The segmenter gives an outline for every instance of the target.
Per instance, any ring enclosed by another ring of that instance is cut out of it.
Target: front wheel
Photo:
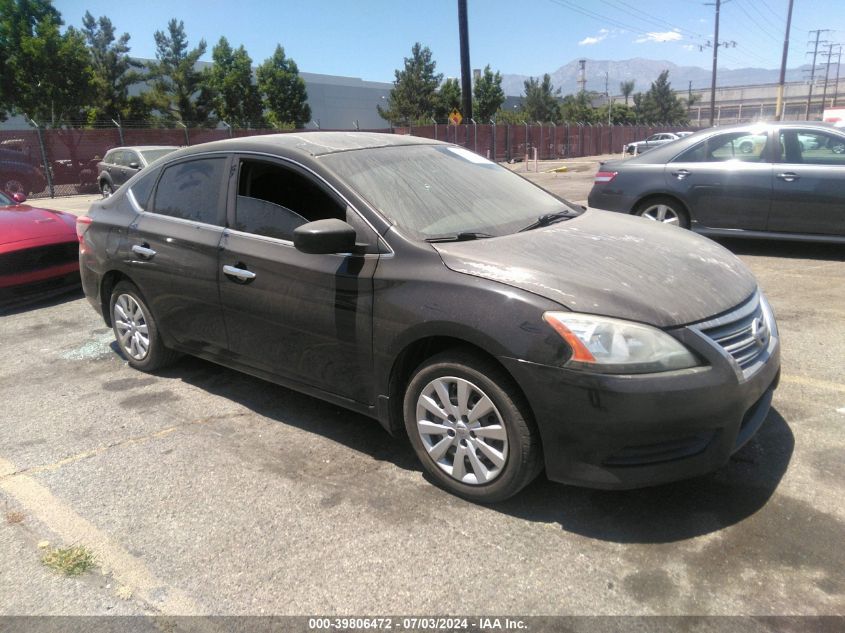
[[[446,352],[429,359],[416,370],[407,388],[404,399],[404,413],[406,430],[417,455],[427,473],[444,489],[474,502],[489,503],[503,500],[515,494],[530,482],[541,470],[541,451],[537,432],[522,394],[507,374],[493,362],[462,352]]]
[[[176,357],[176,353],[165,347],[160,337],[157,325],[145,301],[137,287],[130,282],[122,281],[115,286],[110,299],[110,310],[113,328],[117,343],[122,353],[131,367],[146,372],[154,371],[169,364]]]
[[[650,220],[682,228],[689,228],[690,222],[686,212],[679,202],[670,198],[662,197],[651,199],[639,204],[635,209],[634,214]]]

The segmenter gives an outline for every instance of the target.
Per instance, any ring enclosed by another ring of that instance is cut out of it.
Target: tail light
[[[594,183],[608,183],[614,180],[618,173],[619,172],[604,171],[600,171],[595,174]]]
[[[78,239],[81,244],[84,243],[84,236],[93,221],[90,216],[78,216],[76,220],[76,232]]]

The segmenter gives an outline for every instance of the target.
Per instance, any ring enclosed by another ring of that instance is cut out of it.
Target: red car
[[[49,296],[62,293],[79,287],[79,245],[75,227],[76,217],[72,214],[24,205],[26,198],[21,193],[9,194],[0,192],[0,311]]]

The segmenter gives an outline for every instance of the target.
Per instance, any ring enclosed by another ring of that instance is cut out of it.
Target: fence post
[[[491,125],[492,137],[492,158],[493,162],[497,162],[496,143],[496,125],[495,121],[492,117],[490,120]]]
[[[432,117],[431,118],[432,123],[433,121],[434,127],[434,140],[438,140],[438,124],[436,119]]]
[[[180,121],[176,121],[176,123],[182,127],[183,127],[185,137],[186,145],[187,146],[191,145],[190,144],[189,135],[188,129],[186,125]]]
[[[553,121],[549,123],[553,126],[552,152],[552,158],[555,159],[557,158],[557,147],[556,130],[557,126]]]
[[[477,124],[474,118],[470,118],[471,123],[473,124],[474,132],[474,152],[477,153]]]
[[[537,145],[541,155],[540,158],[542,159],[543,136],[543,126],[542,122],[538,120],[537,122],[539,126],[539,139]],[[536,153],[535,155],[535,172],[536,170]]]
[[[41,126],[27,115],[23,114],[25,118],[30,125],[35,128],[38,137],[41,155],[49,192],[51,198],[55,198],[52,176],[52,172],[47,157],[46,148],[41,127]],[[23,193],[27,194],[30,192],[25,192]]]
[[[118,130],[119,136],[120,145],[125,145],[125,143],[123,131],[122,127],[119,121],[115,121],[115,119],[111,119],[112,123],[116,126]],[[119,120],[119,115],[118,118]]]
[[[225,121],[221,120],[220,123],[226,127],[228,131],[229,137],[232,138],[233,134],[232,130],[232,126]]]
[[[512,160],[512,145],[511,130],[512,124],[508,123],[506,126],[506,140],[505,138],[506,146],[506,161],[509,162]]]

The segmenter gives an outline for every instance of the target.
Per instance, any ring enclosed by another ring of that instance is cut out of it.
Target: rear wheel
[[[446,352],[429,359],[415,371],[405,393],[404,412],[406,431],[423,467],[438,484],[450,492],[475,502],[488,503],[503,500],[515,494],[531,481],[541,469],[541,453],[538,436],[523,396],[507,374],[492,362],[464,352]]]
[[[679,202],[671,198],[665,197],[647,199],[635,208],[634,214],[647,219],[669,225],[678,226],[682,228],[689,228],[690,224],[689,218],[685,210]]]
[[[116,340],[129,365],[136,369],[148,372],[164,367],[175,359],[177,354],[164,346],[154,319],[138,288],[130,282],[122,281],[115,286],[112,292],[110,302],[110,312]]]
[[[30,191],[28,183],[14,177],[3,179],[3,188],[2,190],[11,194],[19,193],[25,195],[29,194]]]
[[[113,187],[108,181],[102,181],[100,189],[101,189],[102,197],[106,198],[110,197],[113,193]]]

